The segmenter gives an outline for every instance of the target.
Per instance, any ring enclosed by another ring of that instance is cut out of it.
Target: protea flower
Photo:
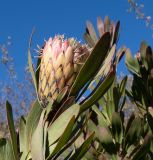
[[[53,38],[49,38],[49,39],[45,44],[44,48],[42,50],[41,61],[40,65],[39,86],[38,95],[39,93],[39,98],[43,103],[44,104],[48,103],[48,99],[50,99],[53,101],[55,101],[59,93],[66,87],[68,87],[68,91],[69,90],[73,83],[82,65],[83,65],[89,54],[89,51],[87,45],[83,45],[79,42],[74,39],[75,38],[64,39],[64,35],[58,35]]]

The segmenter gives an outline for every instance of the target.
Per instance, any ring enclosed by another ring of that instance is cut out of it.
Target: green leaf
[[[94,133],[92,133],[84,142],[76,151],[71,157],[69,160],[75,160],[73,159],[77,160],[80,160],[84,155],[87,151],[89,147],[90,146],[94,136]]]
[[[152,49],[149,45],[146,50],[146,59],[148,66],[148,68],[150,71],[153,67],[153,54]]]
[[[100,112],[104,115],[103,116],[108,118],[107,112],[107,108],[106,104],[107,102],[104,96],[98,100],[98,104],[102,107],[102,112]]]
[[[114,102],[111,100],[109,101],[107,101],[106,106],[107,111],[107,115],[108,119],[107,120],[111,121],[113,112],[115,112]]]
[[[112,111],[112,109],[117,112],[119,108],[120,96],[119,90],[116,86],[114,87],[113,88],[113,103],[112,107],[110,106],[107,107],[111,108]],[[112,112],[111,113],[112,115]]]
[[[73,116],[77,117],[80,109],[80,106],[77,104],[75,104],[73,105],[66,110],[48,127],[48,136],[49,146],[56,142],[57,141],[63,133],[70,120],[71,120]]]
[[[129,128],[125,138],[125,143],[127,147],[128,147],[133,144],[140,139],[141,134],[142,130],[142,119],[138,117],[136,117],[132,122]]]
[[[59,152],[62,147],[66,144],[69,138],[73,128],[75,120],[75,116],[73,116],[66,127],[60,138],[55,147],[53,147],[53,149],[50,155],[47,159],[48,159],[52,157],[58,152]]]
[[[36,69],[35,74],[37,85],[37,90],[39,87],[39,78],[40,68],[41,58],[38,58],[37,62],[37,66]]]
[[[56,114],[55,116],[54,114],[54,117],[52,121],[53,121],[58,118],[58,116],[66,110],[75,103],[75,98],[74,97],[70,97],[66,99],[60,107]]]
[[[92,91],[95,87],[94,86],[95,80],[91,81],[93,80],[88,81],[88,82],[83,88],[80,92],[76,99],[77,102],[83,95],[87,90],[88,89],[90,89]],[[92,82],[93,82],[93,83],[92,84]]]
[[[105,96],[105,104],[104,108],[106,112],[106,117],[108,122],[109,121],[110,122],[112,117],[112,113],[115,112],[115,105],[113,104],[115,104],[113,100],[113,92],[112,88],[113,90],[113,85],[112,85],[109,90],[108,90],[104,96]]]
[[[29,152],[30,144],[32,136],[32,135],[38,124],[40,117],[40,116],[42,112],[42,108],[39,103],[38,101],[35,101],[31,108],[29,113],[28,114],[26,122],[26,146],[27,150],[24,151],[28,153]]]
[[[69,87],[67,86],[63,88],[59,93],[56,100],[57,103],[60,103],[67,93]]]
[[[21,158],[21,160],[25,160],[27,156],[27,154],[25,154],[26,146],[26,121],[24,117],[22,116],[21,116],[19,124],[19,138],[20,152],[22,153]]]
[[[148,123],[150,128],[151,128],[152,134],[153,132],[153,119],[152,115],[148,113],[147,116]]]
[[[37,93],[37,84],[35,74],[34,68],[32,63],[31,52],[30,54],[30,49],[28,49],[28,62],[30,73],[31,73],[34,84],[36,91]]]
[[[125,134],[127,134],[132,123],[135,118],[135,115],[133,114],[131,114],[130,118],[128,120],[125,131]]]
[[[12,151],[12,146],[10,141],[3,138],[1,138],[0,141],[0,160],[16,160],[16,158],[14,156],[13,149]]]
[[[109,48],[110,42],[110,35],[109,33],[105,33],[97,43],[91,53],[87,60],[81,69],[80,72],[76,78],[76,79],[71,89],[70,94],[70,95],[75,96],[79,93],[82,88],[95,74],[100,67],[104,60],[107,54]]]
[[[6,106],[7,118],[9,130],[11,138],[11,145],[13,150],[13,154],[16,160],[18,160],[18,152],[17,139],[17,135],[15,129],[13,117],[12,109],[11,105],[7,100],[6,102]]]
[[[122,143],[123,135],[123,126],[121,118],[119,113],[115,112],[114,112],[112,116],[112,123],[111,121],[112,125],[112,133],[117,143],[118,142],[120,145]]]
[[[100,141],[104,149],[110,154],[115,154],[116,153],[116,149],[115,145],[113,141],[113,139],[110,133],[108,128],[106,127],[103,127],[99,128],[99,133],[100,137],[99,135]]]
[[[91,120],[89,120],[88,123],[88,129],[89,133],[94,132],[95,133],[95,137],[98,137],[98,135],[96,135],[98,132],[97,125]]]
[[[39,122],[37,126],[37,127],[32,135],[31,144],[31,150],[32,160],[43,160],[45,159],[44,150],[43,152],[44,147],[43,149],[44,145],[44,140],[43,142],[44,138],[43,136],[44,128],[44,122],[45,112],[47,111],[43,110],[42,114],[41,114]]]
[[[110,70],[111,66],[112,66],[112,62],[115,54],[116,46],[115,44],[114,44],[108,54],[107,57],[106,57],[104,62],[102,66],[97,74],[94,79],[98,78],[100,76],[106,76]]]
[[[146,92],[150,92],[147,94],[150,95],[149,100],[150,98],[151,103],[150,101],[151,104],[153,102],[152,98],[153,100],[153,77],[149,76],[148,79],[147,86],[148,84],[148,91]]]
[[[150,151],[153,155],[153,137],[152,137],[150,145]]]
[[[126,51],[126,58],[125,62],[130,72],[131,72],[139,76],[139,72],[140,72],[138,61],[132,57],[131,51],[128,49]]]
[[[43,139],[43,152],[44,158],[46,156],[47,158],[48,150],[48,145],[47,144],[48,140],[47,142],[48,138],[47,140],[48,136],[47,133],[48,135],[47,130],[49,122],[48,121],[47,122],[45,118],[44,130]],[[46,113],[47,115],[47,110]]]
[[[148,44],[144,41],[142,41],[140,45],[140,50],[141,58],[143,58],[143,61],[145,59],[146,55],[146,50],[148,46]]]
[[[97,114],[98,122],[99,125],[102,126],[106,126],[110,124],[107,120],[104,114],[102,113],[104,112],[100,112],[100,110],[96,107],[98,106],[94,105],[92,107],[93,111]],[[107,115],[106,114],[106,116],[107,116]]]
[[[64,156],[64,160],[69,160],[69,159],[71,156],[73,152],[73,150],[71,151],[70,152],[68,155],[67,154],[65,158]]]
[[[34,33],[34,30],[33,30],[30,37],[28,51],[28,61],[29,69],[31,73],[34,84],[36,91],[37,94],[37,88],[38,90],[37,86],[37,82],[35,73],[32,61],[32,59],[30,51],[32,41],[32,37]]]
[[[80,122],[79,121],[73,130],[70,136],[70,139],[66,145],[60,150],[56,156],[58,157],[60,155],[67,149],[77,141],[77,140],[80,136],[83,131],[87,125],[88,122],[90,118],[90,113],[86,118],[86,120],[84,115]]]
[[[96,45],[96,43],[98,40],[96,33],[92,24],[90,21],[87,21],[86,26],[87,24],[87,29],[89,33],[90,36],[94,42]]]
[[[125,46],[121,46],[123,47],[119,48],[116,54],[115,61],[115,65],[117,65],[120,61],[124,55],[126,51],[126,47]]]
[[[125,91],[127,80],[127,76],[125,76],[122,80],[119,87],[120,93],[120,95],[123,95]]]
[[[142,43],[141,41],[140,49],[140,53],[142,62],[146,69],[148,69],[148,65],[146,59],[146,53],[148,45],[147,44],[144,40]]]
[[[147,154],[149,151],[152,138],[152,134],[147,133],[149,134],[145,136],[144,141],[140,148],[138,149],[136,153],[132,159],[133,160],[139,160],[144,159],[144,158]]]
[[[113,44],[117,43],[119,35],[120,23],[120,21],[118,21],[115,28],[113,40]]]
[[[126,101],[126,97],[125,95],[120,103],[119,110],[122,111],[124,106],[125,106],[125,102],[128,102]]]
[[[110,72],[110,73],[99,86],[95,92],[82,104],[81,103],[80,113],[84,112],[86,110],[97,101],[104,95],[113,82],[115,77],[115,72],[114,71]]]

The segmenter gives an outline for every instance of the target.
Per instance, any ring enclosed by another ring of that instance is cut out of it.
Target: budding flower
[[[48,104],[48,99],[55,101],[57,97],[60,92],[64,87],[68,87],[70,89],[81,67],[84,63],[90,53],[88,47],[85,45],[83,45],[75,40],[74,38],[64,39],[64,36],[60,35],[58,35],[53,38],[50,38],[46,43],[42,51],[40,67],[39,82],[39,89],[38,91],[39,99],[43,102],[44,106],[47,102]]]

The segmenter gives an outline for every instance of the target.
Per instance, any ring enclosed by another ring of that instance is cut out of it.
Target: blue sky
[[[96,25],[96,18],[100,15],[103,19],[107,14],[114,21],[121,20],[120,39],[118,45],[118,47],[125,45],[131,49],[134,54],[139,48],[140,42],[145,39],[152,46],[153,39],[151,36],[152,32],[146,28],[144,22],[140,20],[136,20],[134,13],[129,14],[127,11],[129,5],[126,0],[74,0],[76,1],[68,0],[16,0],[1,0],[0,9],[0,43],[4,42],[7,38],[7,36],[11,36],[13,43],[9,51],[14,60],[19,80],[23,78],[23,71],[25,66],[27,62],[27,52],[29,37],[33,27],[35,27],[36,31],[34,36],[34,40],[32,48],[37,48],[36,44],[42,45],[44,40],[56,34],[65,34],[66,37],[73,36],[79,40],[83,40],[82,36],[85,30],[85,24],[88,19]],[[153,16],[153,10],[152,8],[153,4],[153,0],[146,0],[145,5],[144,12],[148,15]],[[127,73],[126,69],[123,62],[122,62],[118,68],[118,72],[123,72]],[[0,70],[0,77],[5,80],[7,77],[2,67]],[[144,2],[142,0],[138,0],[138,3]]]

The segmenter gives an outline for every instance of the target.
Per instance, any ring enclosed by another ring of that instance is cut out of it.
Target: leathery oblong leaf
[[[84,155],[87,151],[89,147],[90,146],[94,136],[94,131],[83,143],[76,151],[69,160],[75,160],[73,159],[78,160],[80,160]]]
[[[153,135],[149,133],[145,136],[143,144],[141,146],[137,151],[132,159],[133,160],[135,160],[144,159],[145,155],[149,152],[150,145],[152,140]]]
[[[98,76],[105,75],[107,75],[110,69],[114,55],[115,55],[116,45],[114,44],[108,54],[101,68],[97,74],[95,78]]]
[[[122,80],[119,87],[120,93],[121,95],[125,92],[127,80],[128,78],[126,75]]]
[[[51,153],[47,159],[51,158],[52,157],[58,152],[59,152],[62,147],[66,144],[69,138],[73,128],[75,120],[75,116],[73,116],[70,120],[64,131],[59,139],[59,140],[56,145],[53,145],[53,148],[51,145],[50,149],[51,147],[50,153]]]
[[[123,126],[121,118],[119,113],[115,112],[114,112],[112,116],[112,123],[111,121],[112,125],[112,132],[114,137],[116,141],[117,142],[121,144],[123,136]]]
[[[44,119],[45,113],[46,111],[44,110],[41,115],[39,122],[33,134],[32,133],[31,146],[31,151],[32,159],[35,160],[45,160],[45,157],[43,149],[44,149],[44,139],[43,134],[44,130],[43,126],[44,128]]]
[[[25,130],[26,126],[26,121],[24,117],[22,116],[21,116],[19,124],[19,138],[20,152],[22,155],[21,156],[21,160],[25,160],[27,156],[28,153],[25,153],[26,149],[26,134]]]
[[[89,57],[88,58],[80,71],[80,72],[76,78],[76,79],[72,87],[70,92],[70,96],[76,96],[83,87],[95,74],[103,62],[107,54],[109,48],[110,42],[111,36],[110,38],[110,33],[105,33],[97,43],[91,53]]]
[[[138,117],[136,117],[132,122],[130,126],[126,135],[124,136],[126,136],[125,139],[125,145],[128,147],[132,144],[136,142],[140,137],[142,129],[142,120]]]
[[[14,158],[17,160],[18,158],[18,152],[17,139],[17,135],[15,129],[13,117],[12,109],[11,105],[7,100],[6,105],[7,118],[9,130],[11,138],[11,144],[13,152]]]
[[[115,77],[115,73],[116,72],[112,71],[99,86],[95,92],[90,96],[92,97],[90,97],[82,104],[81,105],[80,109],[80,113],[84,112],[86,110],[97,101],[104,95],[110,86],[113,82]]]
[[[63,133],[66,127],[73,116],[77,117],[78,114],[80,110],[80,106],[77,104],[75,104],[71,106],[60,115],[48,128],[48,136],[49,146],[53,144]]]
[[[108,153],[112,154],[116,153],[116,149],[115,145],[113,141],[113,139],[109,130],[108,127],[99,127],[99,138],[101,143],[103,147]]]
[[[26,134],[26,140],[25,144],[26,142],[26,147],[25,152],[27,152],[28,154],[29,151],[31,139],[32,135],[38,124],[40,116],[42,112],[42,108],[39,103],[38,101],[35,101],[31,108],[26,120],[26,132],[25,130]]]
[[[31,34],[29,42],[28,55],[28,61],[29,69],[31,73],[31,74],[34,84],[36,91],[37,94],[37,82],[35,73],[32,61],[32,59],[30,51],[32,41],[32,37],[34,33],[34,29]]]
[[[133,58],[131,53],[130,49],[127,49],[126,52],[126,58],[125,62],[129,70],[133,73],[137,75],[138,75],[139,71],[140,73],[139,69],[139,65],[137,60]]]
[[[0,160],[16,160],[16,157],[15,159],[11,144],[10,140],[7,140],[3,138],[0,138]]]

